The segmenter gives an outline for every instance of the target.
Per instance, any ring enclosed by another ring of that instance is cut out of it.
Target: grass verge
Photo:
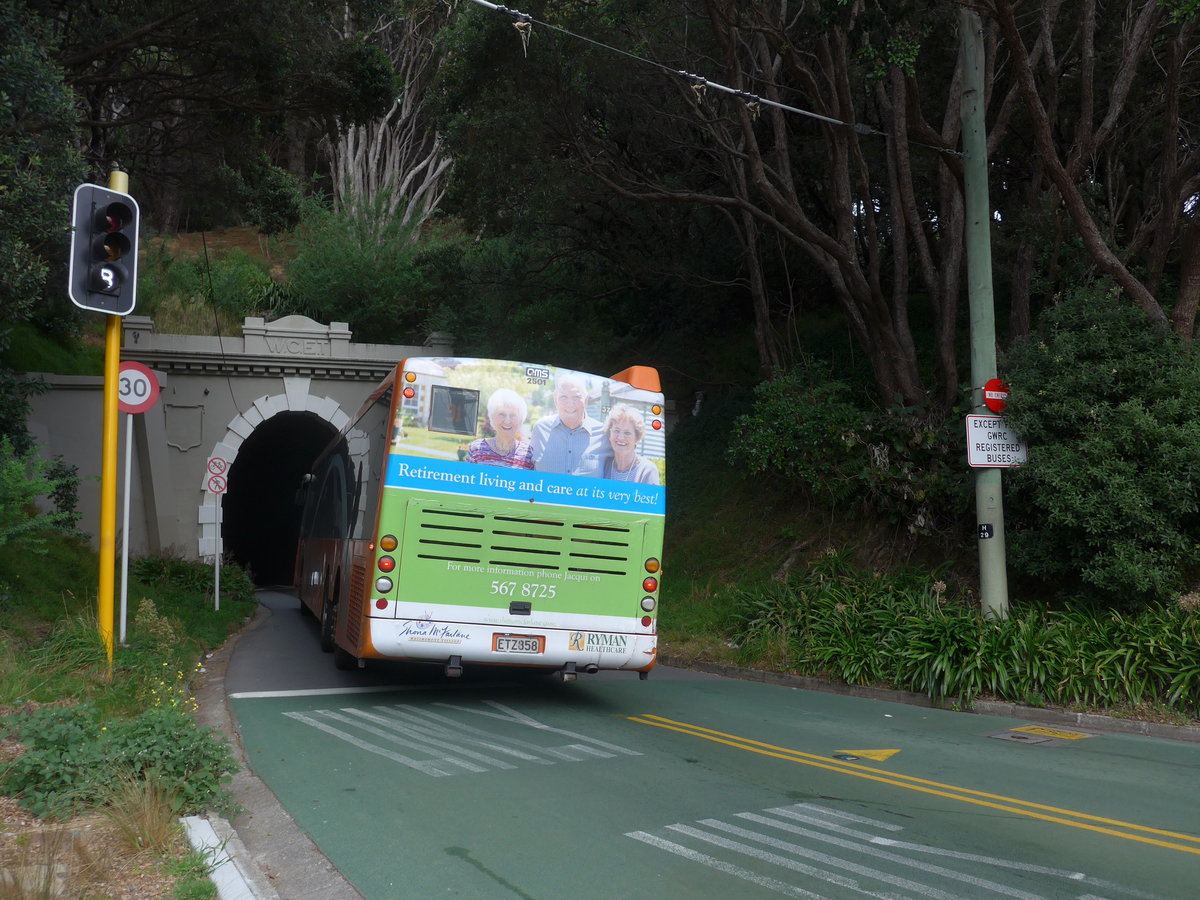
[[[128,591],[132,609],[126,644],[113,647],[111,666],[97,626],[95,595],[78,587],[98,570],[96,557],[81,540],[49,533],[44,554],[34,554],[17,545],[0,545],[0,608],[5,614],[0,633],[0,872],[0,900],[10,897],[72,897],[207,898],[215,896],[205,858],[190,849],[179,823],[180,815],[234,811],[225,785],[237,767],[226,738],[197,724],[191,686],[208,652],[221,644],[255,609],[252,582],[239,568],[223,568],[221,610],[213,609],[210,566],[162,556],[133,560]]]

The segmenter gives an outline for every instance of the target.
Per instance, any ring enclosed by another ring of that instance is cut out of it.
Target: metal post
[[[985,55],[981,23],[978,13],[960,7],[960,37],[964,62],[964,85],[962,106],[965,225],[970,321],[972,399],[974,408],[982,407],[982,385],[997,374],[996,347],[990,237],[991,212],[989,196],[983,73]],[[998,468],[980,468],[975,470],[981,603],[984,615],[1002,619],[1008,616],[1008,596],[1002,486],[1002,470]]]
[[[133,423],[133,413],[126,413],[126,423],[125,460],[123,490],[123,530],[120,590],[118,642],[122,645],[126,643],[127,629],[128,567],[130,539],[130,521],[129,516]]]
[[[106,318],[102,432],[101,488],[99,558],[99,577],[97,607],[99,633],[106,650],[108,677],[112,676],[113,652],[116,499],[118,436],[118,402],[121,328],[122,316],[109,314]],[[128,175],[114,170],[109,177],[108,189],[128,193]]]

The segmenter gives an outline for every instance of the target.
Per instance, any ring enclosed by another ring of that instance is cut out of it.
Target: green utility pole
[[[961,113],[963,133],[963,155],[966,247],[970,319],[972,401],[976,411],[983,405],[983,384],[997,376],[997,370],[990,234],[991,212],[989,199],[983,73],[985,55],[981,23],[978,13],[960,7],[960,36],[964,62],[964,85]],[[977,468],[975,472],[981,602],[984,615],[1004,620],[1008,614],[1008,595],[1002,489],[1002,470],[998,468]]]

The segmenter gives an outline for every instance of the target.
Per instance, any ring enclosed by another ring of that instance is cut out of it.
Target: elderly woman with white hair
[[[533,469],[533,457],[531,445],[524,438],[524,425],[528,412],[526,401],[512,389],[500,388],[493,392],[487,401],[487,416],[494,435],[474,440],[467,448],[466,462],[494,466]]]
[[[637,447],[644,435],[645,425],[642,416],[627,404],[617,403],[609,411],[603,429],[612,451],[612,456],[605,458],[602,470],[602,477],[613,480],[652,484],[659,484],[659,473],[653,461],[637,455]]]

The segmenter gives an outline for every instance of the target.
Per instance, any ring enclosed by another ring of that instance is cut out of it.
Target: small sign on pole
[[[229,466],[228,461],[221,457],[209,457],[207,464],[207,474],[206,487],[209,492],[216,495],[220,495],[226,492],[228,488],[227,474]],[[218,525],[214,558],[214,610],[220,610],[220,572],[223,543]]]
[[[1019,466],[1028,462],[1028,451],[1023,439],[1010,429],[1003,417],[972,414],[966,416],[968,463],[972,468],[999,468]]]
[[[998,378],[991,378],[983,385],[983,402],[987,409],[994,413],[1002,413],[1005,409],[1009,392],[1007,384]]]

